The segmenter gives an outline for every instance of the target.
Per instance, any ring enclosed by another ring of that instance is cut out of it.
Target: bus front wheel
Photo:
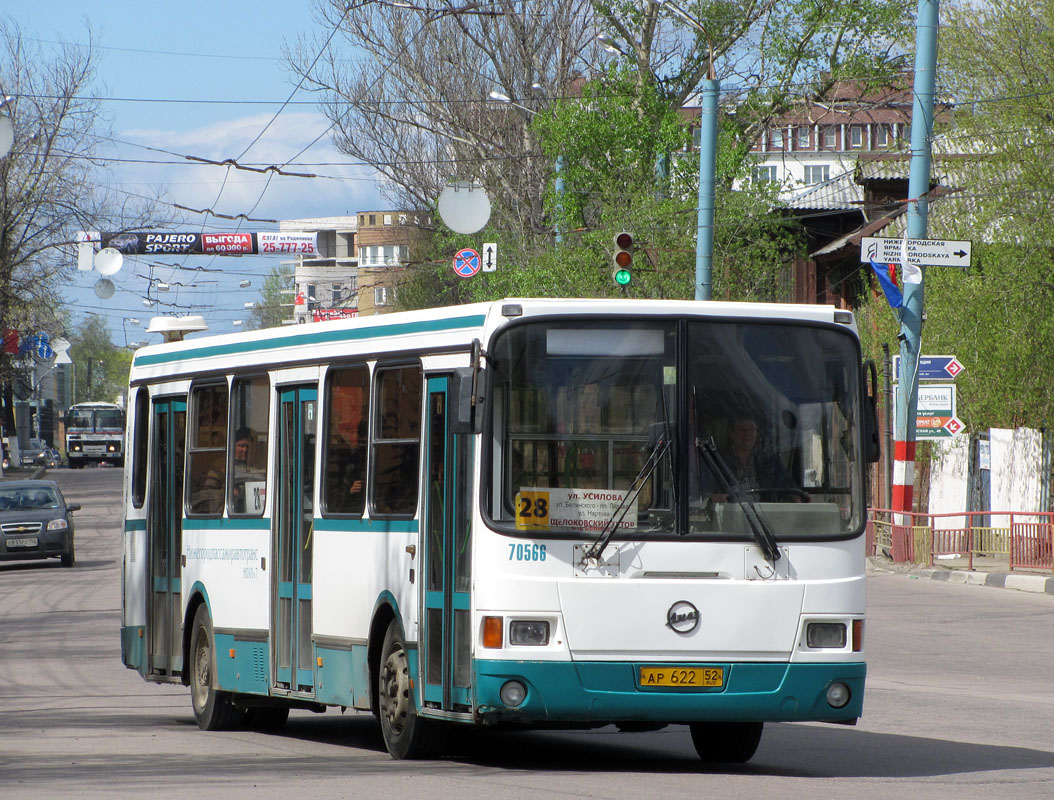
[[[392,620],[387,630],[382,647],[379,672],[377,705],[382,733],[386,748],[392,757],[398,759],[424,758],[434,753],[440,745],[440,723],[420,717],[417,713],[413,692],[407,649],[397,620]]]
[[[763,730],[764,722],[699,722],[689,724],[693,743],[699,756],[704,762],[715,763],[745,763],[753,757],[759,745]]]
[[[234,705],[229,693],[215,689],[216,661],[213,627],[207,607],[203,603],[195,613],[190,642],[190,685],[193,710],[199,728],[206,731],[228,730],[237,727],[244,716],[244,711]]]

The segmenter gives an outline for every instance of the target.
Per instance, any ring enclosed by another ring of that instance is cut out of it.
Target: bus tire
[[[442,734],[441,723],[420,717],[417,712],[411,680],[409,661],[406,646],[398,621],[393,619],[390,623],[383,641],[379,669],[377,706],[382,734],[386,748],[394,759],[412,759],[429,757],[440,748]]]
[[[698,755],[704,762],[715,763],[745,763],[753,757],[759,745],[764,726],[764,722],[698,722],[690,724],[691,737]]]
[[[210,615],[206,606],[201,604],[195,614],[190,637],[190,685],[193,710],[199,728],[206,731],[229,730],[238,727],[244,718],[245,712],[233,704],[230,693],[216,689],[216,658],[213,629]]]

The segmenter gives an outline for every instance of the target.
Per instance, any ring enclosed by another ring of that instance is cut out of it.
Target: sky
[[[65,2],[27,0],[1,12],[15,20],[24,38],[49,49],[59,42],[82,45],[92,40],[99,61],[94,92],[113,132],[114,150],[106,155],[123,158],[103,180],[116,192],[151,196],[161,192],[168,203],[265,220],[341,215],[386,208],[375,174],[336,151],[327,133],[328,123],[284,63],[283,48],[303,36],[329,35],[313,20],[313,0],[213,0],[186,0],[176,5],[108,0]],[[263,279],[280,259],[256,256],[188,256],[126,257],[121,270],[111,278],[117,289],[111,299],[99,299],[93,289],[101,276],[95,272],[76,272],[64,295],[73,307],[75,326],[88,314],[99,314],[108,319],[114,344],[161,341],[159,336],[144,332],[150,318],[157,313],[203,313],[211,334],[238,331],[235,321],[250,318],[243,304],[258,300]],[[163,205],[159,214],[170,230],[181,232],[218,232],[276,230],[277,224],[217,219]],[[268,185],[266,175],[188,162],[184,156],[265,166],[289,164],[287,171],[315,173],[317,178],[273,178]],[[179,306],[143,305],[147,295]],[[170,285],[168,293],[149,289],[160,281]],[[343,48],[338,34],[332,45]]]

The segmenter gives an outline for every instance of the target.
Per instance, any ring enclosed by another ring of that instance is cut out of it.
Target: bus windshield
[[[498,525],[541,534],[590,536],[614,527],[616,539],[676,536],[751,536],[751,514],[759,513],[777,538],[821,538],[859,533],[864,524],[864,477],[860,443],[860,352],[849,329],[782,321],[698,320],[643,322],[600,320],[582,323],[540,322],[509,327],[491,346],[492,409],[490,516]]]
[[[83,429],[89,431],[108,429],[124,429],[124,418],[123,411],[119,408],[100,408],[72,407],[67,414],[67,429]]]

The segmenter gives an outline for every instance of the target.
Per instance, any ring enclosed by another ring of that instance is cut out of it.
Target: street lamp
[[[122,328],[125,347],[129,345],[127,336],[126,325],[127,323],[131,323],[134,325],[139,325],[141,321],[137,318],[133,317],[122,318]]]

